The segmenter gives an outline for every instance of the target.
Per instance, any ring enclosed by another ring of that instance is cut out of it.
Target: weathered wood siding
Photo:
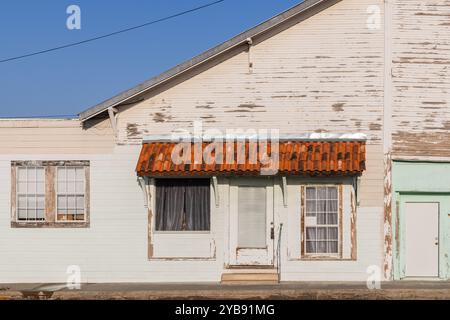
[[[393,155],[399,156],[450,157],[450,0],[394,0],[393,5],[393,25],[392,36],[393,66],[392,70],[393,92]]]

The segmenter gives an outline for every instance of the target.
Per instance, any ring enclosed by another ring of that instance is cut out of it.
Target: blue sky
[[[0,64],[0,117],[12,117],[74,115],[171,67],[204,51],[300,2],[300,0],[227,0],[222,3],[187,15],[119,35],[71,48]],[[42,0],[38,1],[2,0],[0,7],[0,60],[82,40],[144,23],[211,2],[212,0],[123,0],[118,1],[98,0]],[[66,8],[73,4],[80,6],[82,30],[68,30],[66,26]]]

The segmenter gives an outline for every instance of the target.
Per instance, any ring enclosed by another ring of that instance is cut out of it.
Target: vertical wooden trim
[[[147,200],[148,206],[147,210],[148,212],[148,240],[147,238],[148,244],[148,259],[152,259],[154,256],[154,248],[152,234],[153,236],[153,213],[154,203],[153,199],[154,199],[155,186],[154,179],[149,180],[149,185],[147,185],[146,184],[148,201]]]
[[[300,228],[301,228],[300,232],[301,238],[301,257],[303,258],[305,255],[305,187],[303,186],[301,186],[301,213],[300,211],[301,219],[301,223]]]
[[[341,185],[338,186],[339,207],[339,254],[341,260],[343,257],[343,186]]]
[[[400,238],[401,240],[400,231],[400,202],[398,201],[396,201],[395,220],[395,232],[394,236],[396,245],[396,256],[397,262],[399,258],[400,260]]]
[[[56,179],[56,166],[46,166],[45,169],[45,191],[46,189],[45,196],[45,222],[56,222],[56,185],[55,187]]]
[[[350,198],[351,206],[351,260],[357,261],[357,218],[356,199],[355,192],[353,188],[352,189],[350,193],[351,199]]]
[[[391,154],[389,153],[384,156],[384,224],[384,256],[385,254],[383,267],[384,275],[385,279],[392,279],[392,266],[393,262],[392,243],[392,181],[392,167]]]
[[[16,222],[17,218],[17,171],[15,166],[11,165],[11,221],[12,223]]]
[[[90,210],[91,206],[90,199],[91,199],[90,194],[91,189],[90,170],[90,166],[85,166],[85,217],[86,227],[90,227]]]

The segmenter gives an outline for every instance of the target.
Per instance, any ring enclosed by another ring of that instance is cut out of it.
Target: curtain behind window
[[[156,181],[156,214],[155,218],[157,231],[206,231],[210,230],[210,184],[209,179],[161,179]]]

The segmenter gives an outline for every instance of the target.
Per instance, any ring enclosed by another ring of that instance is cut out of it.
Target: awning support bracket
[[[218,208],[220,204],[219,190],[218,185],[218,181],[217,176],[213,176],[212,178],[213,190],[214,188],[215,202],[216,208]]]
[[[108,113],[110,120],[113,132],[115,137],[119,136],[118,135],[117,124],[117,120],[116,113],[119,111],[115,108],[111,107],[108,108]]]
[[[283,199],[283,203],[284,207],[286,207],[288,206],[287,193],[287,178],[286,176],[282,176],[282,187]]]

